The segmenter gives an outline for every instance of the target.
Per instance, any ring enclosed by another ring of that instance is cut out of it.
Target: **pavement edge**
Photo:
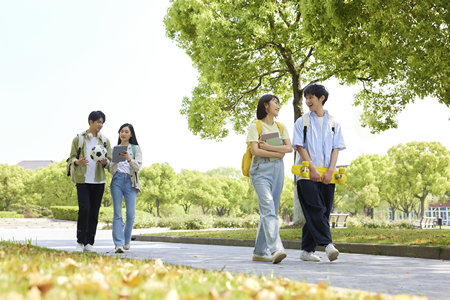
[[[426,246],[419,246],[413,245],[409,246],[401,245],[360,244],[361,243],[334,243],[341,253],[347,253],[363,254],[378,255],[408,257],[431,259],[435,259],[450,260],[450,247]],[[136,241],[159,242],[180,243],[191,244],[215,245],[230,246],[254,247],[254,239],[236,239],[214,238],[186,237],[163,236],[153,235],[133,235],[131,239]],[[286,249],[300,249],[301,245],[301,241],[283,240],[283,244]],[[320,246],[316,249],[324,252],[324,247]]]

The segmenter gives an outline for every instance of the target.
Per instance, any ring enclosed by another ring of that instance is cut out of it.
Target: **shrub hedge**
[[[0,211],[0,218],[24,218],[24,215],[16,213],[17,212],[9,211]]]
[[[251,215],[239,218],[235,217],[216,217],[201,215],[191,215],[162,218],[157,218],[144,211],[136,210],[134,228],[167,227],[173,230],[193,230],[213,228],[254,228],[258,226],[259,219],[259,215]],[[51,209],[55,219],[70,220],[75,221],[77,220],[78,208],[77,206],[52,206]],[[111,228],[113,216],[113,207],[101,207],[99,214],[99,221],[107,224],[106,228]],[[124,208],[122,211],[124,222],[126,217],[126,211]]]

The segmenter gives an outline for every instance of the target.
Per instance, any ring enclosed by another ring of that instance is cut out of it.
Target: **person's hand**
[[[322,183],[326,184],[330,184],[330,182],[331,182],[334,170],[330,168],[329,169],[329,170],[323,174],[322,179],[321,177]]]
[[[275,152],[277,153],[277,157],[282,159],[283,157],[284,159],[285,153]]]
[[[316,168],[315,166],[310,164],[309,168],[310,172],[310,179],[315,182],[319,182],[321,180],[320,175],[320,174]]]
[[[120,156],[125,158],[126,160],[126,161],[130,162],[131,161],[131,157],[130,159],[128,151],[123,151],[125,152],[120,153]]]
[[[88,163],[88,161],[85,156],[84,157],[80,157],[79,159],[75,161],[76,165],[82,165],[86,166]]]
[[[104,166],[106,165],[108,161],[107,158],[102,158],[104,159],[100,160],[96,163],[101,164]]]
[[[262,141],[260,142],[258,142],[258,147],[263,150],[269,150],[268,148],[268,144],[266,142]]]

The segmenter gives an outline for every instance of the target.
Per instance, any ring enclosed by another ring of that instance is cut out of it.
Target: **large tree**
[[[139,177],[141,181],[141,185],[142,195],[139,197],[142,201],[147,203],[148,212],[153,207],[155,207],[157,216],[161,218],[160,211],[161,205],[175,203],[175,198],[177,194],[177,177],[175,172],[171,166],[167,163],[156,163],[148,167],[142,168],[139,174]]]
[[[187,116],[190,130],[203,138],[220,139],[228,135],[227,123],[231,123],[235,132],[242,133],[253,116],[259,96],[267,92],[274,93],[284,100],[293,98],[294,119],[302,115],[302,88],[310,82],[321,81],[334,77],[346,84],[365,83],[355,102],[364,106],[362,122],[376,131],[384,130],[396,126],[395,115],[417,96],[435,96],[448,105],[448,72],[449,68],[448,49],[447,7],[444,1],[422,1],[404,4],[402,0],[388,1],[361,0],[357,1],[300,1],[278,0],[258,1],[236,0],[231,1],[205,0],[173,0],[164,21],[167,34],[190,56],[199,73],[198,86],[194,88],[191,98],[184,97],[182,113]],[[358,39],[371,40],[369,44],[362,44]],[[392,43],[399,38],[403,43]]]
[[[420,205],[419,216],[424,217],[425,201],[430,194],[438,198],[443,196],[449,190],[450,184],[450,151],[438,142],[411,142],[406,144],[401,144],[393,147],[388,150],[388,156],[393,160],[395,168],[395,181],[398,185],[401,192],[407,200],[415,199]]]
[[[12,204],[19,202],[24,191],[25,185],[24,187],[25,177],[27,176],[25,171],[22,167],[14,165],[12,166],[4,164],[0,164],[0,209],[5,209],[3,210],[9,211]]]
[[[381,168],[382,162],[382,158],[378,155],[362,155],[352,161],[346,172],[348,179],[345,188],[355,197],[348,197],[348,200],[355,200],[354,204],[356,207],[363,208],[365,215],[373,218],[373,209],[379,205],[380,199],[378,183],[382,178]]]
[[[36,193],[41,195],[38,205],[48,208],[55,205],[58,206],[66,206],[77,205],[77,200],[76,187],[75,185],[66,174],[66,162],[63,161],[59,163],[53,163],[44,168],[40,168],[34,171],[32,182],[31,181],[29,194]]]
[[[311,39],[315,40],[317,47],[328,49],[335,53],[336,64],[352,62],[357,72],[345,70],[336,74],[343,83],[352,84],[359,81],[363,83],[363,88],[356,97],[355,103],[363,106],[362,124],[369,127],[375,132],[397,126],[395,115],[404,108],[406,104],[412,102],[419,97],[432,96],[445,105],[450,106],[450,39],[448,25],[449,18],[448,1],[438,0],[391,0],[387,1],[369,0],[334,0],[332,1],[301,1],[303,24]]]

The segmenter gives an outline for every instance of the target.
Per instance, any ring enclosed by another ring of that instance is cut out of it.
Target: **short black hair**
[[[120,127],[118,131],[119,135],[118,141],[118,145],[122,144],[121,143],[120,135],[120,131],[125,127],[128,127],[130,129],[131,135],[129,142],[131,144],[138,145],[138,142],[135,133],[133,125],[130,124],[130,123],[126,123],[121,126]]]
[[[103,122],[107,121],[106,120],[105,114],[101,111],[92,111],[89,115],[88,120],[88,124],[90,120],[94,122],[101,118],[103,118]]]
[[[323,96],[325,96],[325,98],[323,102],[322,101],[322,105],[324,105],[328,98],[329,93],[325,86],[320,83],[313,83],[308,85],[304,88],[303,93],[304,97],[306,98],[307,95],[313,95],[320,99]]]
[[[263,95],[259,100],[257,108],[257,119],[260,120],[266,117],[267,115],[265,104],[270,102],[274,98],[278,100],[278,102],[280,102],[278,98],[278,97],[275,96],[270,94],[265,94],[267,95]]]

